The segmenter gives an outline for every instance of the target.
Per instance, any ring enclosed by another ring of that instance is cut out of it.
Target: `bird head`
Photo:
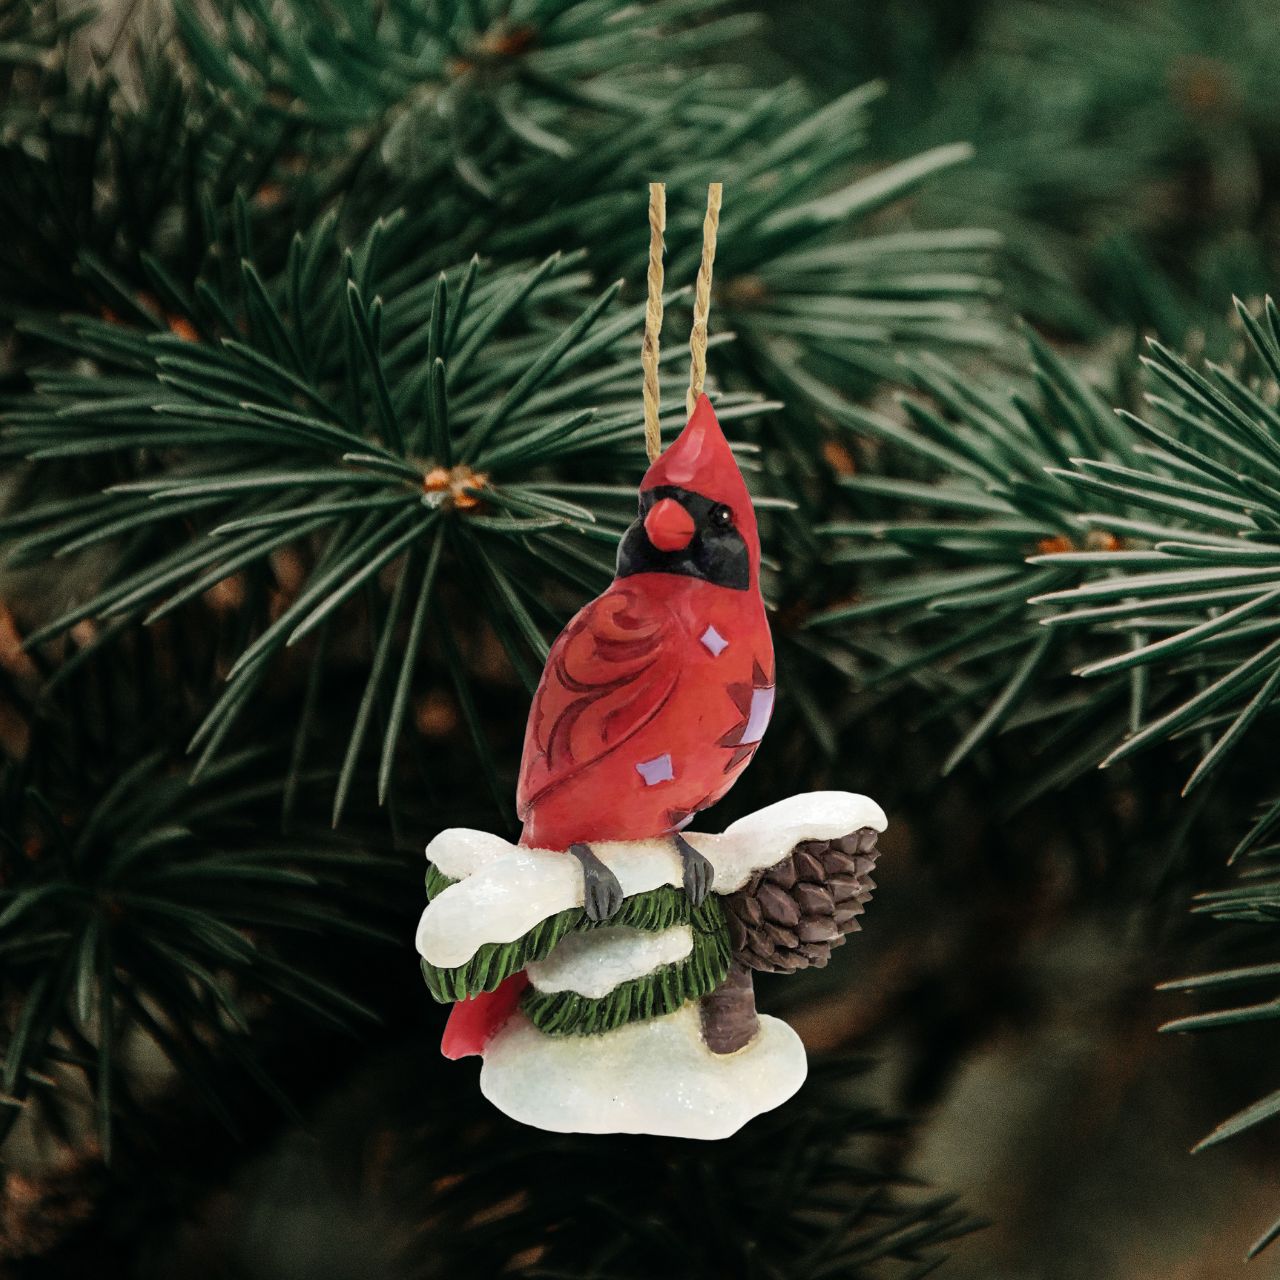
[[[627,530],[619,546],[617,577],[652,571],[687,576],[732,589],[747,590],[758,587],[760,552],[758,529],[749,492],[707,396],[701,395],[682,434],[652,463],[640,485],[638,518]]]

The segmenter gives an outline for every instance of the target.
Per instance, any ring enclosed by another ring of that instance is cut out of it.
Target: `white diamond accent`
[[[635,768],[641,775],[647,787],[674,779],[674,774],[672,759],[669,753],[665,753],[654,759],[636,764]]]
[[[700,638],[701,642],[713,656],[718,656],[728,646],[728,642],[711,624],[706,629]]]
[[[758,688],[753,691],[749,714],[748,722],[741,739],[741,744],[757,743],[762,739],[770,719],[773,707],[775,690],[773,686],[766,688]]]

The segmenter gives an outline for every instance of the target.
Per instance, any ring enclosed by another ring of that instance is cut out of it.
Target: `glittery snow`
[[[515,941],[544,919],[584,902],[581,865],[569,854],[515,846],[491,834],[468,829],[442,831],[428,847],[427,856],[444,875],[459,882],[438,894],[425,910],[417,928],[417,951],[438,967],[455,967],[468,961],[482,943]],[[720,835],[686,832],[685,839],[710,860],[714,869],[713,891],[724,895],[741,887],[754,871],[777,864],[799,841],[832,839],[868,826],[883,832],[887,823],[882,809],[867,797],[846,792],[830,791],[798,794],[741,818]],[[682,882],[683,864],[670,836],[646,841],[605,841],[593,843],[593,851],[617,875],[625,897]]]
[[[756,1037],[742,1049],[730,1055],[714,1055],[701,1039],[698,1007],[692,1003],[670,1015],[599,1035],[554,1037],[541,1034],[521,1013],[513,1016],[486,1047],[480,1081],[482,1092],[495,1106],[517,1121],[549,1131],[595,1133],[630,1132],[705,1139],[726,1138],[752,1118],[781,1104],[798,1090],[807,1073],[806,1053],[797,1034],[782,1021],[762,1015]]]
[[[528,965],[527,972],[533,986],[541,992],[572,991],[589,998],[603,997],[622,983],[647,975],[662,967],[684,959],[693,951],[692,929],[687,925],[679,925],[659,932],[642,930],[625,926],[617,926],[566,935],[546,958]]]

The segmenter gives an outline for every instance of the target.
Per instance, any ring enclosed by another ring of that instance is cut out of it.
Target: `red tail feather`
[[[494,991],[480,994],[456,1003],[451,1011],[441,1043],[441,1052],[446,1058],[453,1059],[482,1054],[485,1046],[491,1038],[513,1013],[530,980],[522,970],[505,980]]]

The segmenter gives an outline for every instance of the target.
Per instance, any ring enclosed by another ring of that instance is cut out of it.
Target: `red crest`
[[[664,486],[682,488],[729,507],[733,512],[735,524],[747,545],[751,561],[753,582],[758,580],[760,552],[758,531],[751,497],[738,465],[708,397],[702,393],[686,426],[674,442],[651,464],[640,485],[641,492]]]

